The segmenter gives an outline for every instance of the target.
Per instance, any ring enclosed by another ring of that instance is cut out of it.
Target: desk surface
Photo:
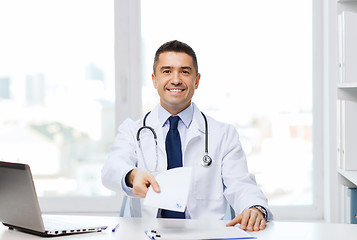
[[[86,240],[123,239],[147,240],[144,230],[161,228],[178,225],[184,229],[194,228],[196,229],[215,228],[219,229],[225,226],[225,221],[207,220],[183,220],[161,219],[122,218],[100,217],[90,217],[96,223],[109,225],[108,230],[98,233],[90,233],[59,237],[54,238],[57,240],[68,239]],[[250,234],[262,240],[281,240],[285,239],[292,240],[321,240],[337,240],[335,239],[353,240],[357,239],[357,225],[345,224],[311,223],[283,222],[269,222],[265,230]],[[8,230],[5,226],[0,225],[0,240],[7,240],[24,239],[35,240],[41,239],[40,237],[12,230]],[[116,232],[112,234],[111,229],[119,222],[120,225]],[[88,219],[88,216],[84,218]]]

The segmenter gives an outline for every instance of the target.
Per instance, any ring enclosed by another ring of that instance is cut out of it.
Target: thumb
[[[148,180],[149,180],[149,182],[153,189],[156,193],[160,193],[161,189],[160,191],[160,187],[158,183],[153,175],[151,175]]]

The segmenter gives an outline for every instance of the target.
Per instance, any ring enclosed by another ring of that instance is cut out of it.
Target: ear
[[[201,78],[201,74],[199,72],[196,77],[195,88],[196,90],[198,88],[200,79]]]
[[[154,88],[157,89],[157,81],[154,73],[152,73],[152,80]]]

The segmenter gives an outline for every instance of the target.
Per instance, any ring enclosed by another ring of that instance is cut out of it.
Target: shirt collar
[[[186,127],[187,128],[189,127],[191,123],[193,118],[194,109],[194,105],[192,102],[188,107],[176,115],[180,117],[180,118]],[[163,127],[167,121],[171,114],[159,104],[158,108],[159,118],[160,125]]]

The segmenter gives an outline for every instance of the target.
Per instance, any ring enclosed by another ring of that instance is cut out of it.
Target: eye
[[[164,70],[163,73],[166,74],[170,73],[172,71],[168,70]]]
[[[183,70],[182,73],[187,75],[191,73],[190,72],[186,70]]]

